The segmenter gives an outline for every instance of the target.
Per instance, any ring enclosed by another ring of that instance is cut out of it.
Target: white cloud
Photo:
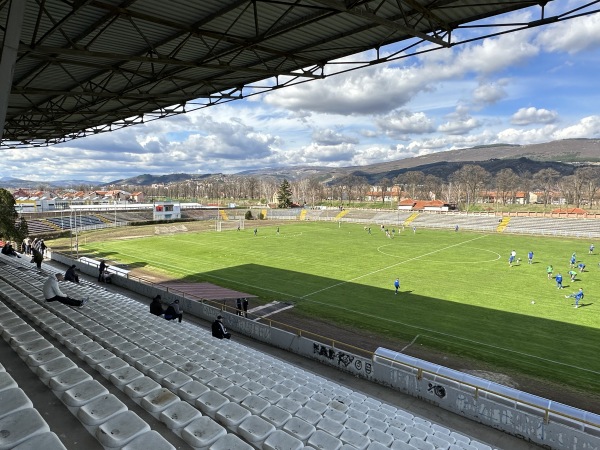
[[[502,80],[496,83],[491,82],[487,83],[481,83],[473,92],[473,100],[476,105],[483,105],[494,104],[508,96],[503,86],[506,82],[506,80]]]
[[[589,116],[583,118],[576,124],[556,131],[553,135],[553,139],[587,138],[594,137],[600,137],[600,116]]]
[[[549,25],[543,28],[534,42],[546,51],[553,52],[562,52],[571,54],[600,47],[600,15],[595,14],[578,18],[574,20],[569,20]]]
[[[555,111],[551,111],[541,108],[530,107],[528,108],[520,108],[511,118],[511,123],[515,125],[523,126],[537,123],[546,124],[550,124],[556,122],[558,118],[558,113]]]
[[[434,122],[422,112],[414,113],[404,110],[397,110],[385,116],[376,119],[376,123],[385,133],[398,139],[405,140],[409,139],[408,134],[423,134],[431,132],[435,130]]]
[[[446,122],[438,127],[438,131],[444,133],[452,135],[458,135],[465,134],[472,130],[481,126],[481,123],[477,120],[471,117],[465,117],[458,120]]]

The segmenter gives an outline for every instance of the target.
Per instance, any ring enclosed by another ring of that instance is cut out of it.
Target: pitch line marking
[[[474,247],[469,247],[473,249],[479,250],[491,253],[497,257],[495,259],[476,261],[460,261],[430,260],[426,260],[427,263],[441,263],[445,264],[449,263],[454,264],[478,264],[485,263],[494,262],[501,259],[501,255],[491,250]],[[400,258],[400,256],[387,253],[381,250],[383,248],[394,244],[389,244],[380,247],[376,250],[381,254],[396,258]]]
[[[405,351],[408,348],[413,345],[420,336],[418,333],[413,340],[403,348],[400,351],[401,353]]]
[[[324,288],[305,295],[300,297],[304,299],[315,294],[343,285],[353,282],[362,278],[367,277],[380,272],[385,271],[400,265],[417,260],[426,256],[432,255],[448,249],[462,245],[466,243],[474,241],[488,236],[484,235],[472,239],[455,244],[439,249],[408,259],[401,261],[390,266],[379,269],[339,283],[334,284],[330,286]]]

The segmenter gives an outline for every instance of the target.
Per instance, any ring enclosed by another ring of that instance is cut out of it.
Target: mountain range
[[[418,170],[444,179],[465,164],[470,163],[480,165],[492,174],[509,167],[518,174],[533,173],[545,168],[552,168],[564,176],[572,174],[576,167],[589,164],[600,164],[600,139],[567,139],[540,144],[522,145],[514,145],[502,144],[469,148],[433,153],[426,155],[364,166],[353,166],[336,168],[320,166],[298,166],[278,168],[268,168],[245,171],[235,174],[239,176],[271,177],[293,181],[308,177],[316,177],[325,182],[333,182],[338,179],[352,174],[366,178],[371,185],[383,178],[392,179],[407,171]],[[154,184],[166,184],[194,180],[200,180],[223,175],[221,174],[196,174],[179,173],[162,175],[142,174],[131,178],[115,180],[100,186],[102,188],[113,188],[123,186],[148,186]],[[31,181],[8,177],[1,177],[0,187],[14,187],[33,188],[43,186],[66,188],[85,185],[98,187],[98,183],[82,180],[64,180],[48,182]]]

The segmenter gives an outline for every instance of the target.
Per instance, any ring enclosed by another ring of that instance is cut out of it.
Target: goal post
[[[219,218],[216,221],[215,230],[218,232],[230,230],[244,230],[245,220],[244,218],[237,219],[233,220],[223,220]]]

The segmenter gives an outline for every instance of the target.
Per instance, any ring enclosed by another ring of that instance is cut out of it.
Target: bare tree
[[[533,177],[535,183],[540,187],[544,194],[544,206],[548,205],[550,194],[560,176],[560,172],[550,168],[539,170]]]
[[[518,185],[518,178],[512,169],[506,168],[499,171],[496,175],[494,179],[495,184],[496,188],[496,198],[500,196],[503,205],[506,205],[507,201],[509,197],[514,201],[515,192]]]
[[[583,181],[583,185],[582,188],[583,192],[583,196],[588,200],[590,206],[592,207],[594,203],[594,198],[596,194],[600,188],[600,167],[594,166],[596,167],[588,167],[578,168],[575,173],[579,173]]]
[[[466,195],[466,206],[468,211],[470,205],[477,201],[479,190],[485,186],[491,175],[483,167],[476,165],[464,165],[462,168],[453,173],[452,177],[458,184],[462,186]]]
[[[423,195],[418,195],[418,191],[421,191],[425,181],[425,174],[420,171],[409,171],[403,174],[402,174],[396,178],[397,182],[405,186],[410,195],[411,199],[418,199],[416,198],[422,199]]]
[[[382,203],[385,203],[385,198],[388,187],[390,187],[392,183],[391,182],[388,178],[384,177],[379,182],[379,184],[381,188],[381,193]]]

